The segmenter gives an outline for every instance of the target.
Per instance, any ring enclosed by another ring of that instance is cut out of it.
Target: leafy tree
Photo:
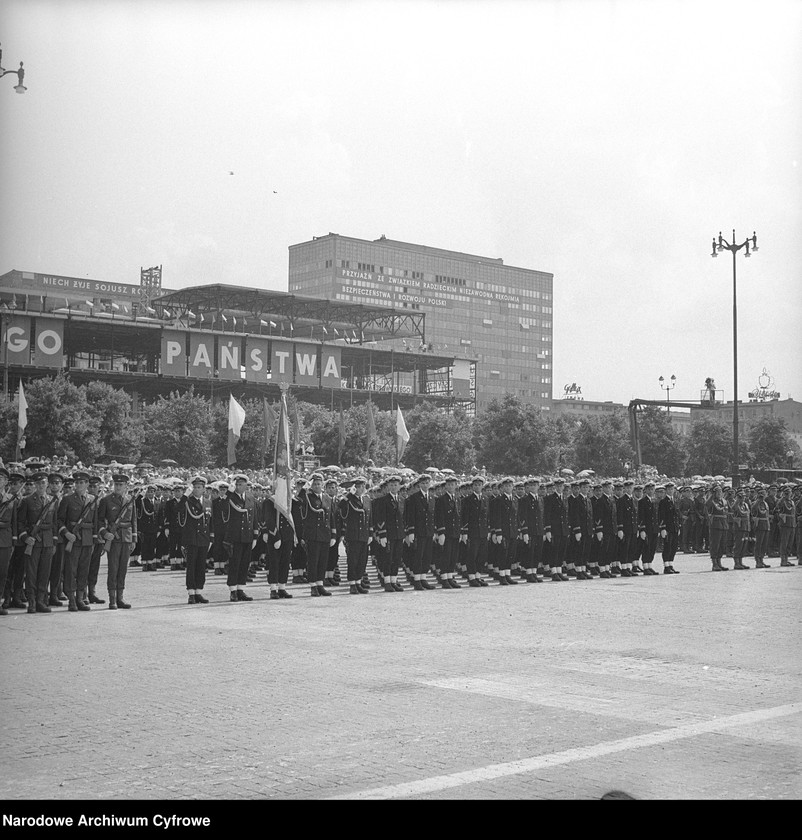
[[[433,465],[442,468],[449,468],[459,472],[467,472],[475,463],[476,454],[473,446],[471,423],[464,411],[458,409],[451,415],[438,410],[432,403],[424,402],[411,411],[405,419],[410,436],[403,459],[407,465],[419,471]]]
[[[649,406],[644,409],[639,418],[640,441],[642,461],[655,466],[662,474],[673,476],[681,476],[684,471],[685,456],[679,435],[671,423],[668,414],[656,406]]]
[[[18,402],[16,398],[7,400],[3,398],[0,401],[0,456],[6,464],[14,460],[16,443],[17,442]]]
[[[173,459],[183,466],[204,467],[208,465],[212,452],[212,446],[214,419],[211,415],[209,401],[197,395],[191,389],[183,393],[172,392],[167,398],[161,397],[154,403],[144,406],[143,413],[143,426],[144,432],[143,457],[156,463],[163,459]]]
[[[491,400],[487,409],[474,420],[474,444],[479,453],[479,461],[490,471],[499,473],[504,472],[519,474],[553,469],[555,465],[555,449],[558,445],[556,432],[553,422],[546,419],[538,408],[524,403],[514,395],[507,393],[500,399]]]
[[[784,468],[788,465],[788,458],[786,453],[793,450],[792,439],[787,431],[785,418],[778,418],[770,416],[765,416],[750,426],[747,432],[748,444],[752,465],[759,469]]]
[[[634,455],[630,440],[628,424],[625,416],[620,413],[612,413],[604,416],[583,418],[580,422],[574,436],[575,466],[580,469],[593,469],[597,474],[609,476],[621,473],[624,463],[633,460]]]
[[[99,428],[98,439],[105,452],[122,458],[126,461],[136,462],[139,458],[142,442],[142,425],[141,418],[131,416],[131,398],[124,390],[115,388],[107,383],[100,381],[93,381],[84,386],[89,414],[97,423]]]
[[[711,417],[700,416],[692,421],[686,445],[688,455],[687,470],[689,474],[715,475],[731,472],[732,444],[732,431],[730,427]]]
[[[78,387],[62,374],[52,377],[44,377],[36,379],[25,385],[25,393],[28,406],[28,423],[25,436],[27,444],[23,454],[27,457],[32,456],[47,457],[57,455],[90,463],[104,452],[104,445],[100,438],[100,424],[97,417],[90,412],[85,389]]]

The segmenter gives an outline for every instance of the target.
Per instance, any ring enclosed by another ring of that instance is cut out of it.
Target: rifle
[[[75,534],[85,518],[87,512],[96,501],[96,499],[94,498],[86,503],[78,519],[72,529],[67,529],[67,534]],[[65,540],[64,553],[67,554],[71,552],[74,541]]]
[[[52,496],[49,502],[44,506],[40,515],[27,537],[34,539],[34,542],[27,543],[24,553],[27,556],[31,556],[35,542],[35,537],[37,536],[41,524],[49,509],[55,501],[56,497]]]
[[[135,496],[133,493],[120,509],[120,511],[114,521],[106,531],[108,535],[105,539],[104,544],[104,551],[108,554],[116,536],[116,527],[121,518],[126,511],[135,500]]]

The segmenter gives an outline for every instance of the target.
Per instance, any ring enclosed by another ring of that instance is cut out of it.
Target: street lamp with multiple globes
[[[732,243],[726,241],[720,232],[717,240],[713,238],[711,257],[715,258],[724,250],[728,250],[732,253],[733,261],[733,363],[734,371],[733,394],[733,442],[732,465],[732,482],[734,487],[739,486],[739,433],[738,410],[738,379],[737,356],[737,296],[736,273],[736,255],[739,250],[745,249],[745,257],[750,258],[750,242],[753,253],[758,251],[756,232],[739,245],[735,241],[735,232],[733,228]]]
[[[670,405],[669,392],[675,387],[676,381],[676,376],[672,374],[670,378],[670,384],[668,384],[662,375],[659,378],[660,385],[661,389],[665,390],[666,394],[667,410],[670,410]]]
[[[23,83],[25,72],[22,61],[20,62],[20,66],[18,70],[4,70],[2,67],[2,49],[0,49],[0,78],[9,74],[16,74],[18,78],[18,83],[14,88],[17,93],[22,94],[27,90]]]

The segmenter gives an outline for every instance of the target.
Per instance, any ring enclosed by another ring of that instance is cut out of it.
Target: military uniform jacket
[[[302,525],[303,539],[308,542],[325,542],[328,546],[330,539],[336,539],[336,534],[332,512],[324,503],[322,497],[312,492],[308,491],[302,500],[300,513]]]
[[[155,499],[150,499],[140,496],[135,503],[137,523],[137,529],[142,535],[155,536],[158,530],[160,518],[159,515],[158,504]]]
[[[46,548],[55,546],[54,537],[57,527],[57,515],[58,500],[50,496],[40,497],[37,493],[33,493],[22,500],[17,513],[17,523],[19,540],[23,542],[30,536],[34,536],[36,544]],[[31,533],[36,526],[36,534]],[[44,511],[44,516],[39,520]]]
[[[178,518],[179,511],[183,511],[183,498],[178,500],[173,497],[169,497],[164,503],[162,513],[164,526],[170,529],[171,535],[174,528],[181,527]]]
[[[180,528],[181,534],[181,542],[183,546],[197,546],[208,548],[211,537],[211,522],[212,516],[210,504],[192,495],[181,500],[182,504],[176,511],[176,526]]]
[[[521,536],[529,535],[531,543],[534,539],[542,540],[543,532],[543,512],[540,500],[538,496],[528,492],[518,501],[518,526]]]
[[[13,547],[14,542],[15,532],[15,519],[16,497],[9,493],[5,492],[0,495],[0,549]]]
[[[712,498],[707,502],[706,509],[709,520],[709,526],[711,530],[717,530],[724,531],[728,530],[728,512],[726,504],[723,499],[718,499]]]
[[[110,532],[114,533],[114,542],[131,543],[135,542],[137,531],[136,516],[134,508],[134,503],[128,504],[130,498],[128,495],[120,496],[114,493],[110,493],[102,498],[98,505],[98,535],[104,540],[108,538]]]
[[[276,507],[273,498],[267,496],[262,502],[262,510],[261,519],[262,529],[268,533],[270,537],[270,543],[280,540],[284,543],[285,539],[291,547],[295,538],[295,532],[292,524]]]
[[[491,499],[489,509],[489,528],[492,535],[502,537],[508,540],[516,540],[518,535],[518,520],[517,503],[515,499],[507,494],[502,493]]]
[[[211,533],[215,535],[215,538],[222,538],[225,532],[225,523],[223,519],[223,514],[224,510],[227,506],[227,499],[224,497],[219,497],[211,501],[212,520],[211,525]]]
[[[463,498],[460,506],[461,520],[461,533],[466,535],[470,541],[487,539],[488,531],[489,507],[487,498],[472,492]]]
[[[795,506],[791,500],[787,500],[781,499],[777,504],[775,511],[780,528],[796,528],[796,511]]]
[[[736,532],[744,532],[748,533],[750,530],[750,511],[747,503],[740,504],[736,502],[732,509],[731,514],[733,527]]]
[[[691,515],[694,522],[704,522],[706,519],[706,504],[703,496],[696,496],[693,500],[691,511]]]
[[[460,536],[461,526],[459,507],[456,498],[447,492],[436,498],[434,515],[435,523],[435,532],[438,536],[443,535],[450,539],[455,539]],[[516,522],[516,535],[517,533],[517,520]]]
[[[657,534],[658,530],[658,506],[656,501],[647,496],[643,496],[638,502],[637,510],[638,522],[638,531],[645,531],[648,536],[653,536]]]
[[[633,498],[627,494],[622,494],[622,496],[616,499],[617,530],[623,531],[625,535],[634,535],[637,530],[637,514],[635,502]]]
[[[751,515],[755,531],[770,531],[770,514],[769,507],[765,500],[759,498],[751,505]]]
[[[597,499],[597,503],[596,534],[601,533],[609,538],[613,536],[617,530],[616,525],[616,510],[614,497],[603,495]]]
[[[251,544],[254,538],[258,533],[258,525],[254,500],[248,493],[244,498],[232,491],[228,493],[226,499],[227,505],[223,507],[222,516],[224,527],[224,541],[230,543],[244,543]]]
[[[413,533],[416,540],[431,539],[434,535],[434,502],[431,496],[424,497],[423,493],[418,491],[407,498],[405,508],[405,521],[407,534]]]
[[[679,522],[679,514],[673,500],[667,496],[659,501],[658,506],[658,527],[660,530],[664,529],[671,533],[677,533]]]
[[[682,522],[689,517],[693,508],[693,500],[682,495],[676,504]]]
[[[86,547],[94,545],[94,538],[97,532],[97,513],[98,501],[96,497],[88,493],[81,499],[75,492],[62,497],[58,507],[57,516],[59,534],[63,539],[68,531],[76,536],[73,547]]]
[[[550,493],[544,497],[544,534],[552,533],[567,536],[570,532],[568,521],[568,511],[561,495],[556,493]]]
[[[569,497],[568,502],[568,511],[569,527],[573,535],[580,534],[588,538],[594,531],[594,525],[591,501],[581,494],[578,495]]]
[[[340,502],[339,508],[341,520],[343,524],[343,532],[345,543],[367,543],[371,535],[370,517],[361,498],[350,492]]]
[[[394,500],[391,494],[387,494],[375,500],[372,506],[372,515],[373,525],[377,538],[386,538],[390,540],[400,540],[404,538],[406,532],[405,517],[405,503],[398,495]]]

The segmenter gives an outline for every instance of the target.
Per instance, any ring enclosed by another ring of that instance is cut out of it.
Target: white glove
[[[437,538],[438,544],[441,546],[443,546],[445,542],[445,536],[444,534],[440,534]]]
[[[524,544],[526,544],[528,545],[530,540],[529,535],[530,534],[524,534],[522,539],[523,539]]]
[[[576,542],[580,542],[581,540],[581,533],[579,533],[575,535],[575,538]]]
[[[641,530],[639,535],[641,540],[645,540],[644,541],[647,539],[647,535],[645,531]]]
[[[552,541],[552,536],[551,532],[548,532],[544,535],[547,542],[548,541],[550,544]]]
[[[75,534],[69,532],[65,534],[65,538],[71,543],[75,541],[77,538]]]
[[[336,539],[335,538],[331,538],[329,542],[329,547],[333,547],[335,545],[336,541]]]
[[[273,548],[277,550],[281,548],[281,544],[282,544],[281,540],[276,540],[273,544]]]
[[[263,542],[268,543],[269,541],[269,535],[268,533],[264,533],[262,536],[262,538]]]
[[[164,530],[164,534],[167,538],[169,535],[169,528],[165,527]]]
[[[624,538],[624,534],[623,530],[618,530],[617,535],[618,539],[622,539]]]
[[[597,537],[597,539],[600,543],[603,539],[603,534],[604,533],[600,532],[596,535]]]
[[[252,542],[252,546],[251,547],[252,549],[256,547],[257,541],[255,538]]]
[[[378,541],[381,547],[386,548],[388,543],[388,542],[387,538],[386,538],[381,537]]]
[[[493,542],[497,544],[501,544],[503,538],[499,535],[493,535],[492,540],[493,538]]]
[[[661,536],[664,540],[667,536],[667,532],[664,528],[660,533]]]
[[[413,544],[415,540],[415,536],[413,532],[408,535],[408,544],[411,545]]]

